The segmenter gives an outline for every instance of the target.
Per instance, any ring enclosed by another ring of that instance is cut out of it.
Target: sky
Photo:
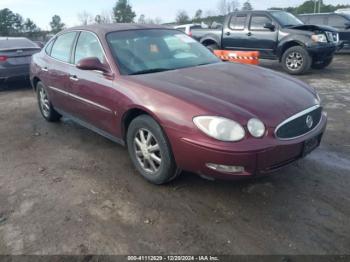
[[[49,23],[53,15],[57,14],[61,17],[63,21],[68,27],[78,25],[79,23],[78,14],[85,11],[95,16],[96,14],[106,12],[111,10],[117,0],[0,0],[0,9],[7,8],[11,9],[13,12],[21,14],[25,18],[31,18],[41,29],[49,29]],[[218,0],[133,0],[129,0],[133,8],[137,15],[144,14],[148,17],[153,18],[159,17],[164,22],[171,22],[175,20],[176,13],[181,9],[187,11],[191,18],[197,9],[202,9],[205,15],[207,11],[216,13],[218,9]],[[304,2],[304,0],[249,0],[255,9],[265,9],[272,6],[279,7],[296,6]],[[350,4],[350,0],[324,0],[324,4]],[[245,0],[237,0],[242,4]]]

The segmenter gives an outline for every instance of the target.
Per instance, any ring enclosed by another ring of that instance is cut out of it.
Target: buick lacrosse
[[[319,97],[312,87],[292,77],[256,66],[222,62],[202,45],[180,31],[159,26],[128,24],[80,26],[63,31],[48,42],[41,52],[33,56],[31,67],[31,81],[37,95],[40,112],[47,121],[57,121],[64,116],[118,143],[127,147],[134,166],[143,177],[155,184],[162,184],[171,181],[184,170],[196,173],[206,178],[232,179],[259,176],[272,172],[305,156],[319,145],[326,126],[327,118],[321,107]]]

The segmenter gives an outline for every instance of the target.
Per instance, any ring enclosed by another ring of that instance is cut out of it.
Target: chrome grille
[[[278,139],[283,140],[287,140],[296,138],[304,135],[312,131],[319,123],[321,119],[322,113],[322,107],[317,105],[298,113],[287,119],[277,126],[275,131],[275,135]]]
[[[335,32],[333,32],[327,31],[326,34],[327,38],[329,42],[339,42],[339,34]]]

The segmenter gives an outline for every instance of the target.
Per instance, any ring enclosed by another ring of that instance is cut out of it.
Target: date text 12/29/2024
[[[181,256],[171,255],[169,256],[128,256],[127,259],[129,261],[220,261],[220,259],[216,256],[209,256],[205,255],[195,256]]]

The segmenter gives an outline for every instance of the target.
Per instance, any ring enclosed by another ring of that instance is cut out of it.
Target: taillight
[[[191,37],[193,36],[193,33],[190,31],[188,35]]]
[[[8,57],[6,56],[0,56],[0,62],[4,62],[7,61]]]

